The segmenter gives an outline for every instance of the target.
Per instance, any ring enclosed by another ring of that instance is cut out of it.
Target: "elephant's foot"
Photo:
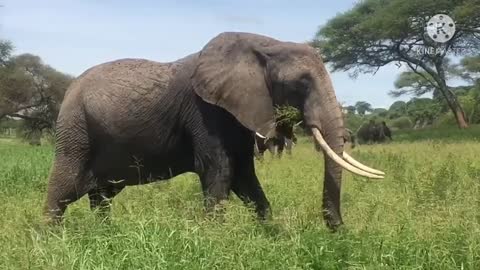
[[[326,209],[325,209],[323,214],[326,225],[332,232],[336,232],[343,224],[343,221],[339,212],[336,213],[333,211]]]
[[[222,223],[224,220],[226,210],[226,206],[227,200],[225,199],[221,200],[217,200],[214,198],[205,198],[205,208],[206,218],[211,221],[216,221],[214,222]]]
[[[333,232],[337,232],[339,228],[341,228],[343,224],[343,221],[341,220],[326,220],[326,224],[329,229]]]
[[[44,211],[44,223],[47,225],[52,226],[56,226],[60,225],[63,221],[63,216],[65,209],[63,209],[59,207],[54,207],[52,208],[46,207]]]
[[[257,205],[256,209],[257,217],[258,221],[262,223],[270,221],[274,218],[273,217],[271,209],[269,205],[263,206],[259,206]]]

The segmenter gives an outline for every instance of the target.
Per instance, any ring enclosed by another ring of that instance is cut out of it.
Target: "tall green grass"
[[[463,130],[455,126],[451,126],[435,128],[430,128],[415,130],[404,130],[394,131],[393,134],[394,140],[397,141],[403,142],[432,140],[444,142],[449,142],[456,143],[454,142],[473,141],[480,141],[480,125],[472,125],[470,128]]]
[[[232,195],[222,218],[206,218],[202,208],[202,197],[197,175],[188,174],[177,177],[171,181],[127,188],[114,200],[111,222],[103,223],[89,210],[88,201],[84,198],[70,207],[63,227],[50,228],[43,225],[41,216],[47,180],[53,155],[51,146],[33,147],[12,142],[0,144],[0,269],[480,269],[480,163],[478,157],[480,145],[471,141],[448,143],[436,141],[359,146],[351,153],[365,163],[385,171],[387,175],[384,180],[367,180],[348,173],[344,174],[342,204],[345,226],[338,233],[331,233],[324,227],[321,215],[321,201],[323,166],[320,155],[314,152],[312,146],[301,139],[291,158],[275,159],[257,163],[257,172],[273,209],[273,220],[264,224],[257,223],[251,211]]]

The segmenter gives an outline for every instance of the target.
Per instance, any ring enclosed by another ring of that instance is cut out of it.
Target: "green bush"
[[[408,129],[413,127],[413,124],[409,117],[405,116],[403,116],[396,119],[394,119],[390,122],[390,126],[393,128],[400,129]]]
[[[354,131],[358,130],[362,124],[363,122],[364,124],[366,118],[359,115],[353,114],[347,114],[345,117],[345,126],[351,130]]]
[[[299,122],[302,121],[302,116],[299,110],[294,107],[286,105],[287,106],[279,106],[275,108],[275,117],[277,124],[282,124],[288,126],[293,126]]]
[[[448,127],[457,126],[457,124],[455,118],[451,112],[450,112],[443,114],[436,118],[433,124],[433,127],[437,128],[440,127]]]
[[[459,129],[455,124],[450,126],[439,127],[435,128],[429,127],[422,129],[417,130],[409,129],[402,130],[394,133],[394,138],[395,142],[410,142],[426,140],[429,141],[434,140],[440,143],[458,143],[468,141],[478,141],[480,138],[480,125],[472,125],[467,129]]]

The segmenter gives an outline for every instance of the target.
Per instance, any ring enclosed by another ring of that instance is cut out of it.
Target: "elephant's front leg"
[[[293,141],[292,139],[285,139],[285,149],[287,154],[291,156],[292,155]]]
[[[257,157],[257,160],[263,161],[263,151],[261,151],[257,142],[255,142],[254,145],[254,155],[256,159]]]
[[[269,138],[265,143],[267,148],[270,153],[272,158],[274,158],[277,151],[277,139],[275,138]]]
[[[286,138],[284,136],[280,136],[282,137],[277,138],[277,157],[280,158],[282,157],[283,152],[285,148]]]
[[[199,174],[205,201],[205,207],[207,212],[212,212],[217,204],[224,200],[228,199],[228,197],[231,186],[233,171],[231,164],[230,159],[226,154],[217,152],[215,155],[206,155],[209,156],[201,161],[198,161],[197,172]]]
[[[232,189],[237,196],[246,204],[253,203],[259,219],[263,220],[267,219],[270,215],[270,205],[265,195],[256,175],[254,166],[254,162],[252,156],[247,158],[239,159],[235,165],[235,174],[232,185]]]

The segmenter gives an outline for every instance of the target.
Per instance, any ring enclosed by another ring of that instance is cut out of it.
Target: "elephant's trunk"
[[[304,109],[304,114],[306,123],[311,129],[318,150],[322,150],[325,155],[325,168],[323,198],[323,208],[325,221],[330,228],[334,229],[343,223],[340,211],[340,199],[342,172],[342,168],[346,169],[356,174],[372,178],[383,178],[382,172],[370,168],[356,161],[344,152],[344,131],[343,116],[339,105],[336,99],[330,79],[326,70],[323,66],[320,74],[315,82],[314,87],[307,98]]]

